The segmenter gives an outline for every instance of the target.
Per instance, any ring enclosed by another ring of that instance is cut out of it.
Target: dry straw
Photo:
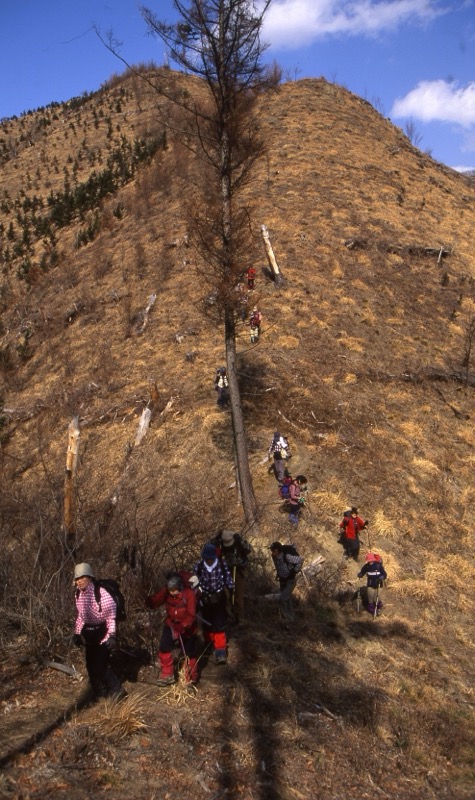
[[[147,726],[143,719],[148,698],[143,694],[137,693],[120,700],[107,699],[97,704],[89,711],[87,719],[88,724],[95,725],[103,736],[111,740],[121,740],[132,735],[145,730]]]

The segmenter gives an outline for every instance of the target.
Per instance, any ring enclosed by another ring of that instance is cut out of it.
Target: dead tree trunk
[[[226,359],[234,443],[237,468],[236,473],[236,479],[239,483],[244,514],[249,531],[255,531],[257,527],[258,508],[254,493],[250,469],[246,434],[237,378],[235,326],[233,312],[227,312],[225,320],[225,339]]]
[[[76,474],[80,433],[78,416],[73,418],[68,427],[68,442],[66,462],[66,469],[64,485],[64,526],[66,542],[69,545],[75,532],[76,514],[76,493],[75,489],[76,481]]]
[[[261,229],[264,241],[268,262],[272,272],[274,280],[277,286],[283,284],[283,277],[276,260],[270,240],[268,230],[266,226],[262,224]]]

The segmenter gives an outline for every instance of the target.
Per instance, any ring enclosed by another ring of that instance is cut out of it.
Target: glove
[[[105,644],[108,650],[112,652],[116,650],[117,650],[117,641],[115,636],[111,636],[106,640]]]
[[[74,634],[71,641],[74,646],[80,647],[83,645],[83,641],[81,635],[79,634]]]

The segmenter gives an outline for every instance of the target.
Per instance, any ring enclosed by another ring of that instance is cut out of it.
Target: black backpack
[[[93,579],[94,586],[95,598],[101,612],[100,592],[100,588],[105,589],[112,597],[116,604],[116,621],[121,622],[126,620],[126,616],[125,599],[120,589],[118,582],[113,579]]]
[[[284,558],[285,563],[286,563],[289,570],[295,574],[301,571],[304,559],[302,557],[300,565],[292,563],[287,561],[286,555],[291,555],[296,557],[301,558],[294,544],[289,545],[283,545],[282,551]]]

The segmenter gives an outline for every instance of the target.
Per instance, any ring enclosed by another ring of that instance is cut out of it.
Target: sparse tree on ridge
[[[239,294],[235,289],[247,267],[254,247],[248,208],[242,204],[240,192],[250,179],[254,164],[264,151],[253,112],[257,94],[272,82],[261,63],[264,46],[260,40],[262,21],[271,0],[258,6],[250,0],[191,0],[186,6],[179,0],[174,0],[174,6],[179,15],[179,21],[171,25],[160,21],[151,10],[142,7],[141,13],[150,31],[165,43],[171,60],[184,70],[202,79],[208,90],[203,100],[180,94],[172,98],[183,109],[186,128],[183,140],[199,157],[203,170],[198,185],[200,201],[194,196],[191,224],[192,238],[206,265],[206,277],[215,292],[217,313],[224,326],[225,350],[235,451],[244,512],[247,524],[253,526],[257,518],[257,508],[249,465],[247,443],[237,375],[236,352],[236,324],[240,317]]]

